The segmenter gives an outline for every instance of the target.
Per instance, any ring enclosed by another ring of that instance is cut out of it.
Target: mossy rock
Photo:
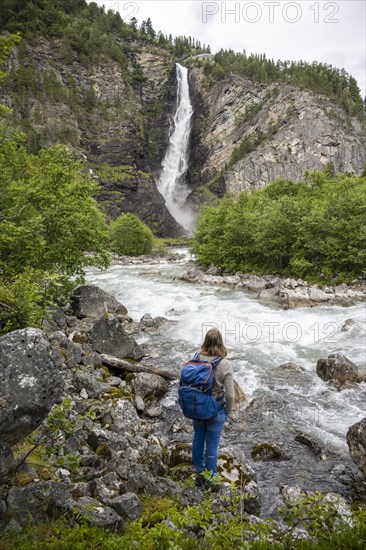
[[[221,476],[222,476],[223,480],[234,484],[238,487],[242,487],[248,483],[253,480],[253,475],[249,472],[244,471],[240,464],[236,463],[235,459],[233,457],[223,454],[219,454],[218,460],[217,469]]]
[[[109,459],[112,458],[112,452],[109,446],[106,442],[102,442],[98,447],[95,452],[96,456],[97,456]]]
[[[144,511],[141,518],[142,524],[145,527],[149,525],[152,526],[157,524],[163,521],[171,515],[169,514],[179,511],[180,507],[175,501],[169,498],[165,497],[161,498],[157,498],[156,496],[147,495],[142,498]]]
[[[287,458],[285,454],[281,448],[276,444],[271,443],[267,442],[259,443],[253,447],[251,452],[252,458],[256,461],[268,461],[272,460],[276,461],[281,460],[286,460]]]
[[[171,469],[179,465],[188,465],[192,466],[192,449],[191,444],[185,443],[177,443],[175,447],[171,451],[168,456],[169,466]]]
[[[125,399],[133,401],[134,400],[133,396],[126,388],[120,387],[111,387],[110,391],[109,392],[109,396],[113,399]]]

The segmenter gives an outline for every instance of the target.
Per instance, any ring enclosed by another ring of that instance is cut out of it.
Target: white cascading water
[[[162,170],[159,178],[157,184],[158,189],[165,199],[167,208],[172,215],[185,229],[191,230],[194,219],[194,215],[190,208],[185,204],[187,197],[191,191],[185,183],[184,179],[188,166],[188,150],[191,127],[191,121],[193,110],[189,95],[188,74],[188,69],[176,63],[178,84],[177,97],[177,107],[174,119],[174,128],[170,138],[169,145],[164,159],[162,165]]]

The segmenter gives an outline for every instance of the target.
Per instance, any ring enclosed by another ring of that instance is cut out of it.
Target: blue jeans
[[[215,418],[210,421],[203,421],[193,420],[193,426],[194,432],[192,448],[192,454],[194,469],[195,473],[200,473],[206,469],[214,475],[217,473],[218,448],[222,429],[227,418],[225,407],[220,410]]]

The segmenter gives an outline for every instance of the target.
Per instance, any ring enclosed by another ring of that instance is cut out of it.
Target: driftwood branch
[[[165,369],[158,369],[145,365],[138,363],[134,363],[111,356],[110,355],[102,354],[101,357],[104,364],[130,372],[136,373],[143,372],[159,375],[167,380],[175,380],[179,378],[179,375]]]

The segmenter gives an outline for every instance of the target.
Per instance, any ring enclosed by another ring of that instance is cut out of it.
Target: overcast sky
[[[213,53],[223,48],[250,53],[265,53],[268,58],[287,60],[300,60],[324,62],[345,70],[356,78],[363,95],[365,95],[365,49],[366,2],[362,0],[343,0],[331,1],[299,0],[294,2],[285,0],[240,1],[164,0],[97,0],[97,3],[119,12],[122,18],[128,22],[134,15],[140,23],[150,17],[155,30],[160,30],[165,34],[192,36],[211,46]]]

